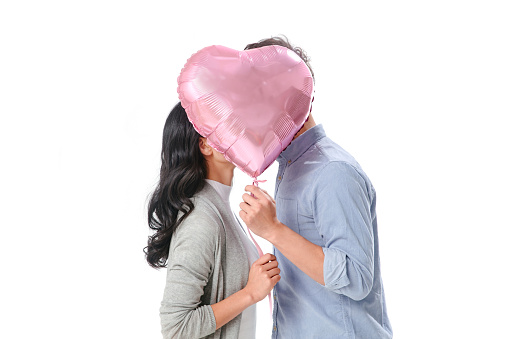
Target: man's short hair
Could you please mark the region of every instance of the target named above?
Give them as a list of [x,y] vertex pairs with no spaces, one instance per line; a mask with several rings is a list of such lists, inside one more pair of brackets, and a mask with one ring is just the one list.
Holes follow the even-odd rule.
[[293,51],[302,59],[309,69],[313,78],[313,83],[315,79],[314,77],[314,73],[310,65],[310,59],[302,48],[294,46],[290,43],[287,37],[283,35],[280,36],[272,37],[271,38],[263,39],[255,43],[248,44],[243,50],[248,50],[261,47],[273,45],[277,45],[285,47]]

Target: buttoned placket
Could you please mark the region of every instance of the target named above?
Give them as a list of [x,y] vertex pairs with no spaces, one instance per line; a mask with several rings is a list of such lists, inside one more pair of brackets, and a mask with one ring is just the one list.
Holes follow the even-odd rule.
[[[282,159],[284,159],[283,157],[279,163],[278,172],[276,180],[276,184],[274,196],[274,200],[275,198],[276,200],[279,188],[279,187],[284,176],[285,171],[288,163]],[[275,286],[273,290],[274,305],[273,316],[273,326],[272,331],[273,333],[272,338],[277,338],[277,315],[278,309],[276,292],[277,286]]]
[[272,330],[273,334],[272,333],[272,338],[277,338],[278,335],[277,330],[277,317],[278,307],[276,299],[275,288],[274,291],[274,301],[273,320],[273,326]]
[[[275,192],[274,197],[276,199],[278,193],[279,187],[283,179],[286,169],[292,162],[292,160],[286,160],[284,157],[279,163],[278,173],[277,176]],[[273,338],[277,338],[278,334],[277,333],[277,307],[278,309],[277,300],[277,296],[276,294],[277,286],[273,289],[274,307],[274,311],[273,309],[274,314],[273,327],[272,329],[273,333]]]
[[278,193],[279,187],[283,178],[286,167],[286,164],[282,162],[280,162],[279,165],[277,177],[276,182],[276,184],[274,198],[276,198]]
[[283,161],[283,159],[279,164],[278,172],[277,176],[276,185],[275,191],[274,198],[276,198],[278,193],[279,187],[283,179],[286,169],[292,162],[292,160]]

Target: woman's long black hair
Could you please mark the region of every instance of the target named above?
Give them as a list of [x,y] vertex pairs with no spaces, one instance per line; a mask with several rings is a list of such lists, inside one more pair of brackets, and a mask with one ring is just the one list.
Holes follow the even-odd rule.
[[[189,121],[183,107],[178,103],[171,111],[166,121],[164,128],[162,144],[160,178],[157,186],[150,198],[148,206],[148,226],[156,232],[148,238],[148,246],[144,248],[147,262],[154,268],[166,267],[171,238],[175,230],[194,208],[191,198],[204,187],[206,175],[206,161],[199,148],[200,136]],[[179,212],[183,212],[182,216],[178,218]]]

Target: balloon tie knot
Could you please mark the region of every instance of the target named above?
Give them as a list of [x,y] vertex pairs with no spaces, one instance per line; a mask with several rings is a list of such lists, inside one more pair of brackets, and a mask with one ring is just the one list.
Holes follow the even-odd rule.
[[259,187],[258,183],[259,185],[259,183],[263,183],[267,181],[268,180],[258,180],[256,176],[253,181],[253,185],[257,187]]

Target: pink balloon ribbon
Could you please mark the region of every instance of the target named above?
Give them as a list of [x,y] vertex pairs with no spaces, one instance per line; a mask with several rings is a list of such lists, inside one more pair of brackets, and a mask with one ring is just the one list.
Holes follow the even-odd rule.
[[268,181],[266,180],[258,180],[256,176],[253,180],[253,185],[257,187],[259,187],[258,183],[264,183]]
[[[256,241],[248,227],[247,228],[248,232],[256,248],[259,255],[259,257],[263,256],[263,252],[261,248],[257,242]],[[269,313],[272,317],[273,306],[272,297],[272,293],[269,293],[268,298],[269,296],[269,301],[270,313]]]
[[[259,257],[263,256],[263,252],[261,248],[253,236],[249,228],[250,227],[246,227],[251,238],[256,248],[259,255]],[[269,300],[270,314],[272,317],[273,306],[272,295],[273,294],[269,293]],[[259,183],[263,183],[267,181],[268,180],[258,180],[257,177],[255,177],[253,183],[254,186],[259,187],[258,184]],[[252,194],[251,192],[251,196],[255,196]]]

